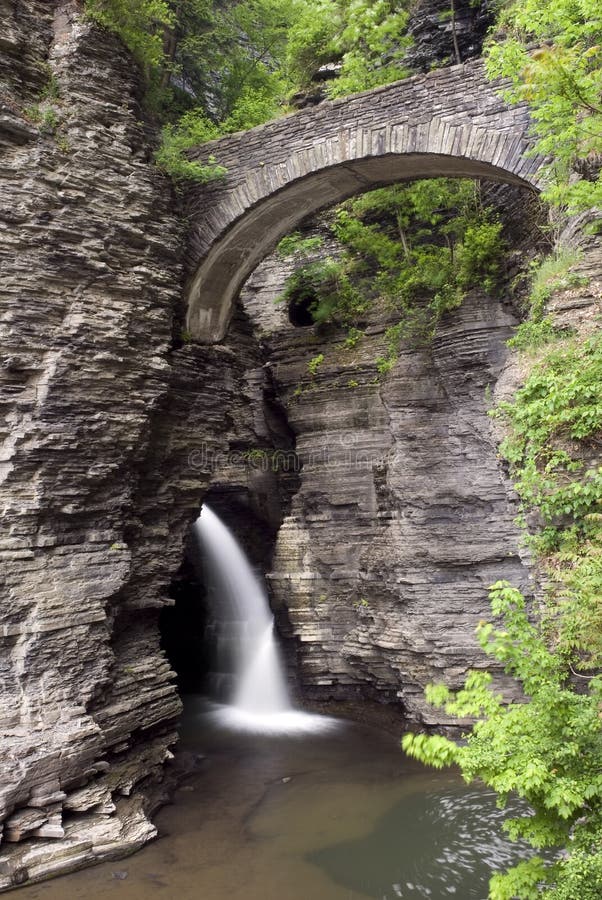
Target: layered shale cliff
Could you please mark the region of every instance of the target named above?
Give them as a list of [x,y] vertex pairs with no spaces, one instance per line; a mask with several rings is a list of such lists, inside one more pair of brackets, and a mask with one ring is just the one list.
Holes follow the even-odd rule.
[[3,421],[0,492],[3,511],[0,626],[0,842],[0,889],[134,849],[157,833],[147,815],[161,798],[164,763],[170,759],[180,707],[173,674],[160,647],[158,620],[171,579],[180,564],[185,531],[197,513],[217,455],[227,453],[230,443],[258,443],[250,416],[248,337],[211,349],[195,347],[180,340],[182,234],[169,184],[153,167],[140,104],[140,80],[135,65],[118,41],[81,20],[76,3],[2,2],[0,118],[0,188],[2,299],[1,373]]
[[[433,680],[460,686],[469,668],[492,667],[492,660],[480,652],[473,633],[479,620],[490,617],[487,586],[504,578],[529,595],[538,590],[521,532],[514,520],[518,511],[514,489],[496,449],[504,427],[487,412],[499,400],[511,400],[525,376],[530,361],[506,347],[520,316],[508,288],[495,297],[477,289],[470,292],[459,309],[445,314],[431,343],[421,346],[403,343],[394,366],[384,374],[377,362],[387,356],[386,328],[396,319],[389,309],[373,307],[351,341],[345,328],[313,325],[300,314],[294,297],[282,302],[287,279],[305,259],[282,259],[277,252],[266,258],[243,289],[241,300],[261,342],[268,373],[295,437],[299,483],[277,537],[269,580],[276,614],[286,611],[280,629],[297,643],[299,680],[306,695],[320,700],[358,698],[397,703],[414,721],[442,726],[446,716],[424,703],[424,687]],[[560,244],[580,250],[574,285],[558,290],[548,308],[558,326],[586,334],[594,328],[602,303],[600,288],[601,242],[584,232],[587,215],[567,227]],[[506,223],[505,234],[511,248],[506,261],[508,284],[536,249],[538,205],[521,190],[489,186],[484,189]],[[314,253],[336,256],[342,249],[330,238]],[[509,697],[516,688],[497,668],[496,680]]]
[[298,647],[301,681],[307,694],[320,699],[359,697],[399,703],[415,721],[442,723],[441,715],[424,704],[424,686],[433,679],[459,685],[469,668],[488,664],[475,645],[474,628],[488,613],[487,586],[503,578],[529,591],[528,573],[521,558],[519,529],[512,523],[516,512],[512,490],[499,464],[488,411],[492,391],[510,353],[504,345],[517,321],[513,307],[481,291],[472,291],[459,310],[446,315],[431,345],[420,347],[405,343],[391,372],[379,373],[378,360],[386,355],[385,329],[393,322],[390,311],[374,309],[366,316],[362,336],[346,342],[346,331],[332,326],[295,326],[286,305],[276,302],[296,261],[282,261],[275,253],[261,264],[242,293],[243,306],[261,334],[269,369],[295,435],[301,483],[278,535],[270,580],[276,608],[286,608]]

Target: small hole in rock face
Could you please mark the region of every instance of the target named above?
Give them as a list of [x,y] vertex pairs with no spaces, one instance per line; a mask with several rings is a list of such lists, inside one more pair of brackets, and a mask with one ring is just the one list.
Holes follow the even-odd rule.
[[288,312],[289,320],[293,326],[300,327],[306,327],[314,325],[314,320],[311,309],[318,301],[317,295],[312,292],[304,292],[302,295],[292,298],[288,307]]

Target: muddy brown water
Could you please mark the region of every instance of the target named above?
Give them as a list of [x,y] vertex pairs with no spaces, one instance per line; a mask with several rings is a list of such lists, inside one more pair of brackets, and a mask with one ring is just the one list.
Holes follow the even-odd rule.
[[182,733],[183,746],[204,756],[199,770],[178,789],[174,802],[155,817],[161,837],[138,853],[122,861],[111,862],[17,891],[15,900],[225,900],[396,900],[445,900],[485,900],[490,871],[506,867],[517,859],[517,851],[502,836],[500,826],[503,815],[496,807],[493,795],[485,789],[465,785],[455,773],[430,771],[404,757],[397,738],[372,727],[345,722],[330,733],[292,738],[232,734],[209,725],[200,701],[189,701]]

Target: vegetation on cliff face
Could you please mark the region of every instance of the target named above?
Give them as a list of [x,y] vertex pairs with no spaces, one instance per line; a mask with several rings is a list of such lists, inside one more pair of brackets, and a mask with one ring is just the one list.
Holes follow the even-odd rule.
[[504,582],[494,585],[491,592],[492,612],[503,620],[502,629],[483,622],[478,629],[479,643],[521,683],[528,702],[507,705],[491,691],[489,675],[473,672],[456,696],[440,685],[428,688],[429,701],[455,715],[480,718],[462,745],[438,736],[406,735],[403,742],[406,752],[433,766],[457,764],[468,781],[478,777],[493,788],[504,805],[512,791],[527,800],[531,809],[520,818],[507,820],[506,827],[512,839],[523,838],[536,849],[561,850],[553,857],[537,855],[504,874],[495,874],[490,885],[490,900],[529,900],[543,895],[553,900],[600,897],[602,890],[602,728],[602,518],[602,468],[595,463],[602,429],[602,337],[597,332],[584,340],[569,336],[546,347],[512,402],[502,404],[494,413],[506,420],[509,432],[499,451],[508,460],[525,513],[532,521],[529,540],[547,591],[543,603],[528,616],[523,595]]
[[315,323],[333,322],[351,329],[357,328],[370,306],[377,301],[397,317],[397,323],[389,332],[391,351],[381,365],[383,371],[393,363],[398,345],[403,337],[419,344],[430,339],[442,314],[460,305],[466,292],[478,284],[493,292],[500,278],[504,244],[501,235],[501,224],[482,203],[479,185],[471,180],[433,179],[375,190],[342,204],[335,213],[330,228],[343,250],[337,258],[316,256],[313,245],[304,240],[295,243],[287,239],[280,246],[289,252],[295,252],[300,263],[288,281],[282,300],[298,303],[305,299]]
[[[453,715],[477,717],[477,722],[463,744],[442,737],[407,733],[402,742],[407,753],[434,767],[458,764],[466,781],[481,779],[495,790],[502,808],[513,793],[527,800],[530,808],[522,815],[508,819],[504,826],[512,839],[522,839],[540,852],[504,873],[495,873],[490,882],[489,900],[533,900],[543,895],[549,900],[594,900],[599,897],[602,880],[602,743],[600,729],[600,710],[602,702],[602,677],[592,677],[580,691],[571,680],[566,651],[551,642],[541,624],[530,621],[522,594],[503,581],[491,587],[491,611],[504,621],[501,630],[483,622],[478,629],[479,642],[487,653],[504,664],[506,671],[521,683],[529,702],[506,704],[492,689],[489,673],[471,672],[462,690],[454,694],[441,685],[430,687],[427,698]],[[550,852],[564,847],[561,853]]]
[[[572,212],[602,205],[602,175],[599,170],[602,152],[602,7],[598,0],[520,0],[502,8],[496,34],[502,33],[502,38],[493,37],[486,49],[487,70],[492,77],[503,76],[510,78],[511,86],[504,94],[510,102],[528,101],[534,122],[538,152],[552,158],[548,168],[549,186],[545,195],[550,202]],[[576,180],[577,171],[586,177]]]
[[252,127],[278,115],[290,87],[284,66],[289,30],[296,19],[300,0],[245,0],[221,5],[210,0],[84,0],[88,15],[118,34],[134,55],[144,71],[148,85],[146,103],[163,128],[162,144],[157,156],[157,163],[175,179],[203,181],[222,176],[224,171],[217,161],[204,166],[186,159],[185,150],[225,134]]
[[404,62],[405,52],[412,42],[407,33],[409,3],[390,0],[318,0],[318,2],[306,2],[299,8],[299,16],[290,30],[286,61],[289,79],[300,88],[308,88],[320,64],[337,63],[339,67],[338,76],[329,83],[326,90],[329,97],[338,97],[390,83],[411,74]]

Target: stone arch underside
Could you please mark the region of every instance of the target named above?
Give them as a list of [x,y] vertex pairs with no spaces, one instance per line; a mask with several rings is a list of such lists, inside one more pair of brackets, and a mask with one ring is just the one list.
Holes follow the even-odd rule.
[[508,107],[499,96],[500,85],[487,82],[480,60],[421,75],[388,86],[309,109],[200,147],[191,156],[204,163],[211,157],[228,170],[224,180],[191,188],[185,200],[191,226],[187,329],[195,339],[209,343],[221,340],[227,329],[235,299],[244,281],[275,244],[304,218],[356,194],[391,183],[431,177],[462,177],[485,178],[538,190],[542,158],[530,155],[529,116],[525,106]]

